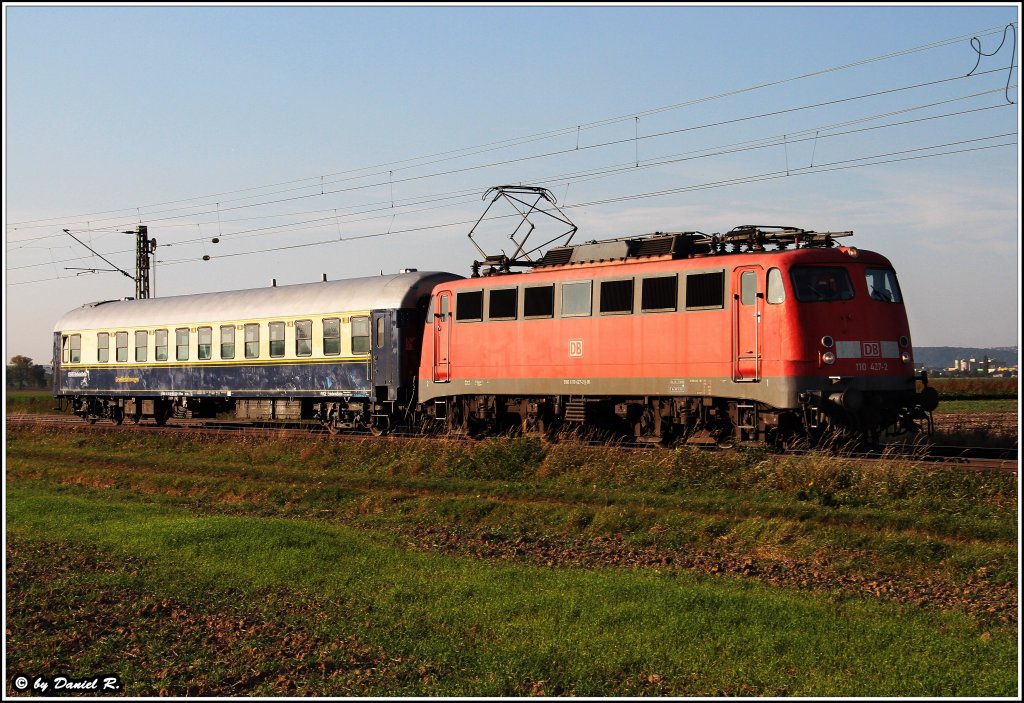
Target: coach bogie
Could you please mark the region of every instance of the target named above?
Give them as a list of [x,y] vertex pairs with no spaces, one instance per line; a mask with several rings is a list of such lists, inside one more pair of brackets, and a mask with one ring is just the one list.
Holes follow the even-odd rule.
[[92,424],[101,419],[109,420],[119,425],[123,423],[125,416],[123,401],[109,398],[80,397],[76,396],[72,400],[72,412]]

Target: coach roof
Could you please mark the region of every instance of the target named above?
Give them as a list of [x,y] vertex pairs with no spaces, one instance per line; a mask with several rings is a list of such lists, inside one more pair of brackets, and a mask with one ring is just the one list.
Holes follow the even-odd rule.
[[63,315],[56,323],[54,331],[82,329],[184,325],[208,322],[277,318],[291,318],[330,313],[415,307],[420,298],[429,294],[435,285],[462,277],[453,274],[440,272],[413,272],[362,278],[150,299],[113,301],[86,304]]

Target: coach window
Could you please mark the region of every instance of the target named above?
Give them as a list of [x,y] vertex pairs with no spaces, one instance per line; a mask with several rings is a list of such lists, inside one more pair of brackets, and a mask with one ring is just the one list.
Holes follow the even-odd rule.
[[167,361],[168,357],[168,330],[164,329],[159,329],[155,331],[155,361]]
[[647,278],[642,280],[641,300],[641,308],[643,312],[656,312],[675,311],[677,307],[677,279],[675,275],[668,276]]
[[79,363],[81,360],[81,334],[74,334],[70,336],[70,363]]
[[116,352],[116,362],[127,362],[128,358],[128,333],[124,331],[116,332],[115,338]]
[[724,307],[724,270],[708,273],[688,274],[686,278],[686,310],[694,310],[720,308]]
[[189,357],[189,328],[176,328],[176,360],[181,361],[187,361]]
[[583,281],[585,282],[567,283],[563,284],[561,289],[562,295],[562,306],[561,313],[563,317],[590,316],[592,311],[592,281]]
[[325,318],[323,321],[323,353],[326,355],[340,355],[340,322],[339,318]]
[[63,335],[61,343],[62,355],[62,363],[69,363],[70,357],[70,341],[68,335]]
[[554,285],[527,287],[523,290],[524,305],[524,315],[525,319],[547,318],[553,317],[554,311]]
[[308,320],[295,321],[295,350],[296,356],[312,356],[312,321]]
[[235,329],[234,325],[225,325],[220,327],[220,359],[233,359],[235,355]]
[[285,322],[269,322],[270,357],[277,358],[285,356]]
[[766,299],[769,304],[782,304],[785,300],[785,291],[781,271],[777,268],[772,268],[768,270],[767,279],[767,294]]
[[627,314],[633,311],[633,292],[634,286],[633,279],[613,281],[602,281],[600,287],[600,313],[605,314]]
[[517,288],[509,288],[507,289],[493,289],[489,291],[489,309],[488,320],[515,320],[517,316]]
[[147,362],[148,337],[148,331],[135,331],[135,362]]
[[259,323],[253,323],[251,324],[246,324],[244,329],[245,339],[245,358],[259,358]]
[[471,291],[469,292],[458,292],[456,296],[456,306],[455,317],[456,321],[478,321],[482,320],[483,299],[483,291]]
[[109,363],[109,333],[98,333],[97,338],[97,359],[98,363]]
[[198,360],[210,360],[212,357],[212,327],[198,327]]
[[367,354],[370,350],[369,318],[366,316],[355,316],[351,318],[351,348],[353,354]]
[[382,349],[385,341],[385,319],[383,315],[376,318],[375,333],[375,345],[377,349]]

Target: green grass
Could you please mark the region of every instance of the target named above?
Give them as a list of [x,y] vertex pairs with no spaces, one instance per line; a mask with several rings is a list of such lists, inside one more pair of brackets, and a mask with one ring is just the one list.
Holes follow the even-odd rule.
[[[64,672],[114,667],[126,682],[128,695],[142,692],[195,693],[499,696],[539,694],[616,695],[1011,696],[1016,692],[1016,629],[983,624],[964,613],[931,611],[865,599],[783,589],[746,580],[661,569],[556,568],[468,559],[408,549],[401,537],[327,522],[238,515],[197,515],[185,505],[124,500],[120,495],[75,495],[64,486],[9,479],[6,515],[18,573],[34,574],[30,555],[49,554],[57,573],[41,570],[24,588],[15,580],[15,602],[48,602],[56,613],[73,616],[89,636],[75,638],[63,619],[34,630],[44,620],[19,608],[10,610],[13,628],[8,638],[8,669],[38,673],[45,663]],[[84,603],[67,594],[90,597]]]
[[942,398],[936,412],[941,413],[969,413],[992,412],[1017,412],[1019,408],[1019,402],[1016,398],[1010,399],[970,400],[949,400]]
[[19,391],[7,390],[5,398],[6,403],[5,410],[6,414],[49,414],[54,412],[57,405],[57,401],[49,390],[25,390]]
[[506,439],[483,442],[327,441],[294,438],[269,441],[260,438],[77,432],[64,430],[12,430],[8,436],[8,479],[117,496],[124,501],[155,501],[201,513],[306,518],[342,522],[363,528],[407,533],[425,530],[485,534],[508,540],[524,537],[576,548],[602,538],[655,550],[702,549],[746,557],[767,549],[780,558],[805,561],[822,552],[859,555],[861,577],[878,572],[925,575],[954,585],[966,582],[981,567],[999,584],[1016,583],[1016,483],[1013,476],[924,467],[908,463],[865,464],[830,457],[776,458],[762,452],[714,453],[693,450],[643,452],[542,443],[533,439]]

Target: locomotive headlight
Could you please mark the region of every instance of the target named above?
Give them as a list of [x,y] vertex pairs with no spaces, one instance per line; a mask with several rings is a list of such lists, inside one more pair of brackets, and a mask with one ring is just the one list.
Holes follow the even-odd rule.
[[835,354],[830,351],[822,354],[822,361],[825,363],[830,365],[834,363],[836,358]]
[[911,356],[909,352],[903,351],[900,355],[900,359],[902,363],[906,364],[910,362]]
[[826,335],[821,340],[821,345],[827,349],[831,349],[834,344],[834,340],[832,336]]

